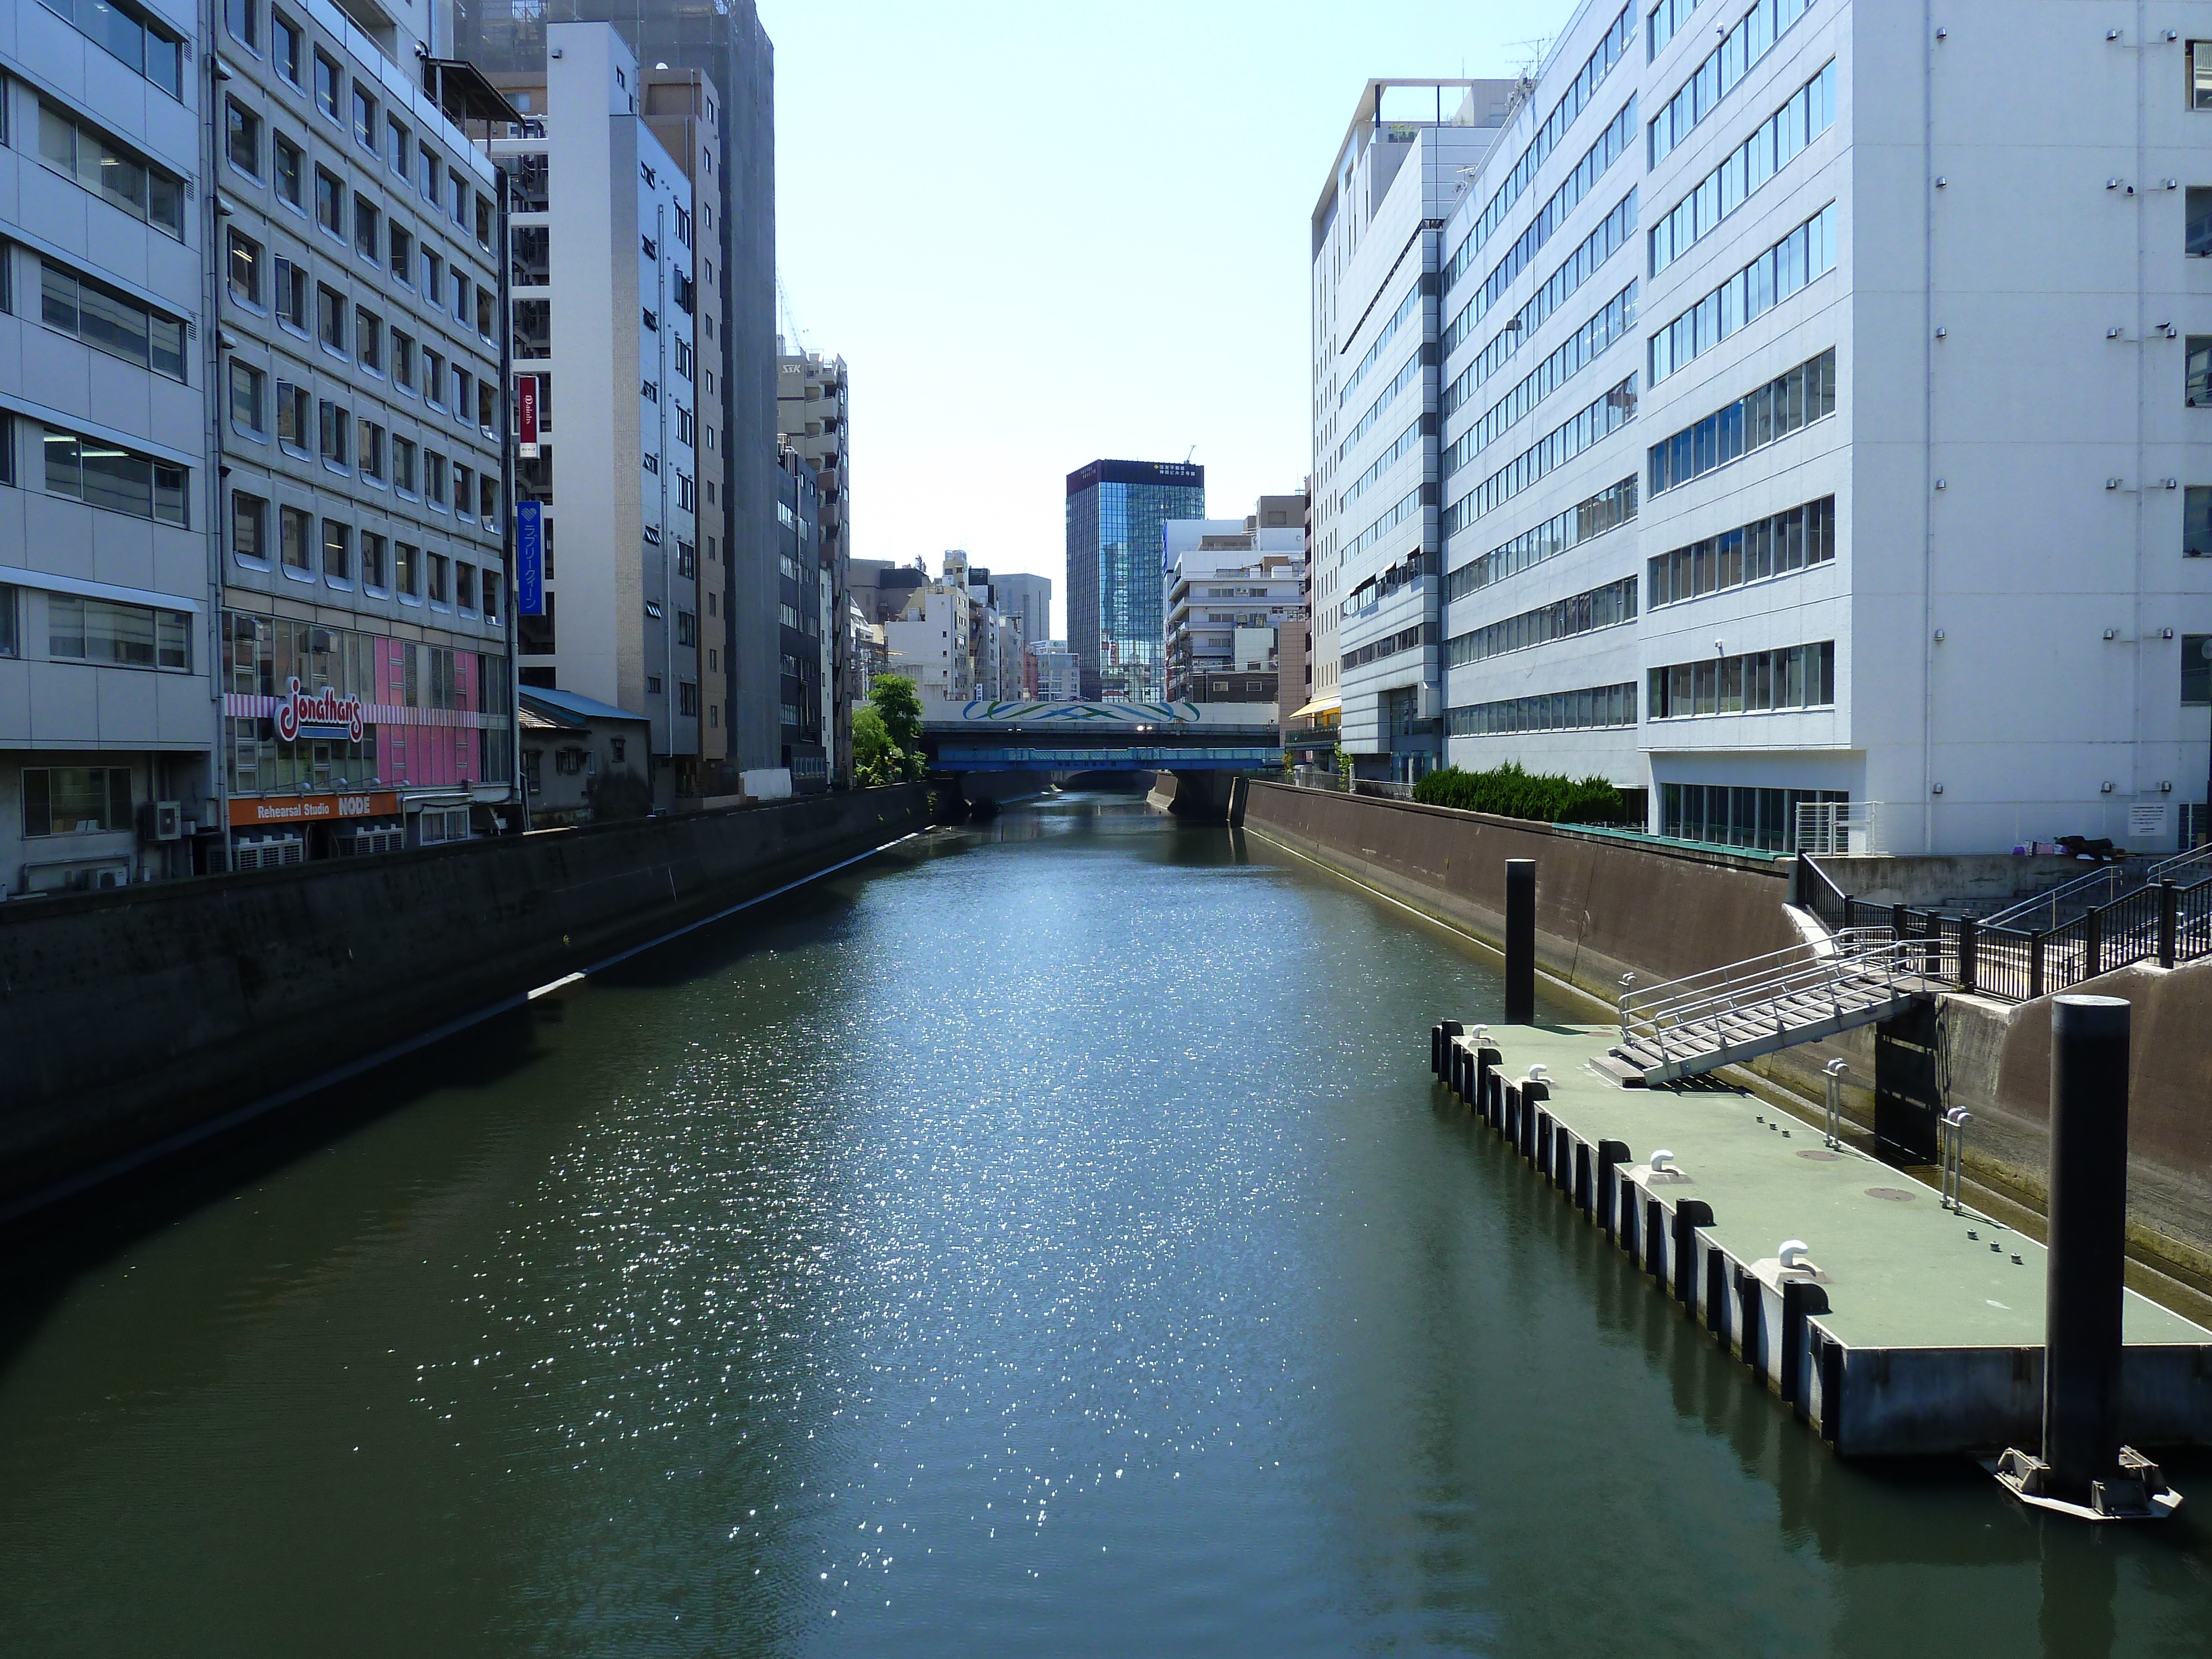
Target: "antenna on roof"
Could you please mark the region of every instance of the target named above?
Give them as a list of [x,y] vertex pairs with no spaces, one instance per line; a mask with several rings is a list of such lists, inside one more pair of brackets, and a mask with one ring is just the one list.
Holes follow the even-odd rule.
[[1194,454],[1195,446],[1194,442],[1187,452],[1185,465],[1189,465]]

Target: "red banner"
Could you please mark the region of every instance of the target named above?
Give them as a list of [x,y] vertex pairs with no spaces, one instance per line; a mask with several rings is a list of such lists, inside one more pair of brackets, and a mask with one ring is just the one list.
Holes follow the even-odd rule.
[[529,374],[518,377],[516,393],[519,428],[519,457],[527,459],[538,459],[539,453],[539,376]]

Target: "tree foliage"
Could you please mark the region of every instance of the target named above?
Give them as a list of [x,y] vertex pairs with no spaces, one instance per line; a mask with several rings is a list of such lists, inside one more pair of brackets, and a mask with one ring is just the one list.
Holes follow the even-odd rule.
[[1626,805],[1618,787],[1595,775],[1578,781],[1562,775],[1530,774],[1515,761],[1489,770],[1472,773],[1452,766],[1429,773],[1414,786],[1413,799],[1426,804],[1553,823],[1620,823],[1626,817]]
[[865,786],[889,784],[904,780],[919,781],[926,775],[927,764],[921,745],[923,716],[922,706],[914,681],[901,675],[879,675],[872,682],[867,702],[855,711],[854,720],[854,759],[860,781]]
[[890,738],[887,726],[879,711],[871,703],[863,703],[853,715],[853,735],[855,768],[859,782],[864,787],[878,787],[898,781],[902,774],[902,755]]

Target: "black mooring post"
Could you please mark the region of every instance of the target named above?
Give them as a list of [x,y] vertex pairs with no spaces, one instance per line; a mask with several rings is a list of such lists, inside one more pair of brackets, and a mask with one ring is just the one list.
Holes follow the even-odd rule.
[[1534,860],[1511,859],[1505,860],[1505,1018],[1508,1024],[1527,1024],[1534,1023],[1534,943],[1536,866]]
[[2052,1002],[2046,1340],[2043,1407],[2043,1455],[2056,1494],[2076,1503],[2087,1502],[2091,1480],[2112,1480],[2118,1474],[2129,1102],[2130,1003],[2122,999],[2059,995]]

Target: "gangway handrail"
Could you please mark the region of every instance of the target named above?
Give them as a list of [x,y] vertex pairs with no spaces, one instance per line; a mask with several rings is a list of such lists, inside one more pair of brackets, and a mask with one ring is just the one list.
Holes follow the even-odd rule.
[[[1982,927],[2011,927],[2017,918],[2027,916],[2047,904],[2052,908],[2052,924],[2057,925],[2057,905],[2101,883],[2111,884],[2119,882],[2124,876],[2124,866],[2117,863],[2100,866],[2059,886],[2022,901],[1980,919]],[[2114,902],[2120,895],[2117,892],[2108,895],[2106,902]]]
[[[1723,1022],[1732,1016],[1759,1024],[1771,1018],[1775,1036],[1787,1036],[1791,1006],[1825,994],[1827,1018],[1841,1019],[1847,995],[1856,1007],[1924,990],[1928,978],[1922,963],[1925,940],[1859,938],[1845,941],[1846,948],[1821,951],[1808,944],[1690,977],[1700,984],[1677,981],[1621,998],[1623,1043],[1648,1039],[1665,1060],[1674,1059],[1674,1037],[1687,1038],[1692,1048],[1716,1053],[1729,1045]],[[1700,1025],[1706,1027],[1710,1048],[1691,1034]],[[1852,930],[1873,935],[1886,930]]]
[[1624,1012],[1635,1011],[1680,998],[1702,986],[1732,983],[1791,964],[1849,955],[1894,942],[1888,927],[1862,927],[1838,930],[1824,939],[1806,941],[1709,969],[1701,970],[1627,993],[1620,1000]]

